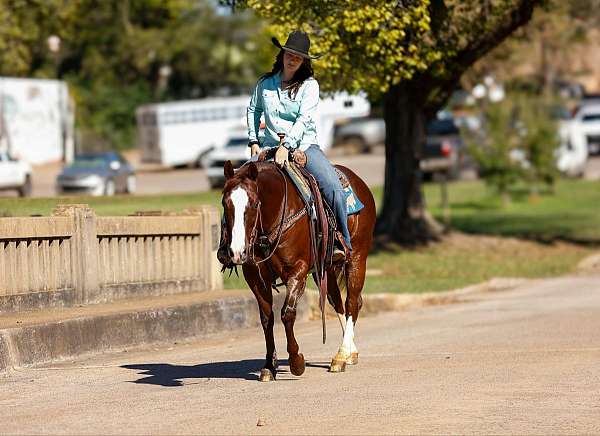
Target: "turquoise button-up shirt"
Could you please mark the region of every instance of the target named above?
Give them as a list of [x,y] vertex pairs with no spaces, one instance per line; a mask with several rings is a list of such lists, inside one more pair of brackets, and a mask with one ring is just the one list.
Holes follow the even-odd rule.
[[261,117],[264,113],[265,125],[265,135],[261,147],[273,147],[279,144],[277,133],[285,133],[284,141],[289,148],[294,149],[306,150],[311,144],[318,144],[316,124],[316,114],[319,101],[319,86],[317,81],[313,78],[306,79],[300,87],[294,98],[289,95],[289,91],[281,89],[281,72],[270,77],[260,80],[257,84],[252,95],[247,111],[248,141],[258,140],[258,134]]

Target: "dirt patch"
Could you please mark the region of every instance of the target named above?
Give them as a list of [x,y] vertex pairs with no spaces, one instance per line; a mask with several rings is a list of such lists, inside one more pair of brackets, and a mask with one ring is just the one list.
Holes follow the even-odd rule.
[[562,250],[575,251],[581,250],[581,246],[567,242],[559,241],[548,244],[516,238],[481,235],[473,235],[457,232],[453,232],[444,237],[443,241],[438,244],[440,248],[470,249],[468,250],[478,249],[485,251],[491,251],[498,250],[506,252],[521,250],[526,250],[535,254],[537,252],[542,253],[546,252],[549,247]]
[[600,272],[600,252],[591,255],[583,259],[577,266],[577,270],[581,272]]

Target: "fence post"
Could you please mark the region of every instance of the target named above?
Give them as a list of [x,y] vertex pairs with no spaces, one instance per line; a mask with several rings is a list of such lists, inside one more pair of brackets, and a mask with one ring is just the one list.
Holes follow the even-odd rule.
[[53,216],[65,216],[73,218],[74,227],[74,231],[71,241],[71,259],[73,284],[78,297],[78,303],[85,304],[94,300],[99,291],[99,276],[98,272],[99,262],[99,247],[97,238],[96,217],[94,210],[87,205],[83,204],[76,204],[72,205],[60,205],[55,208],[53,212]]
[[211,267],[210,269],[211,273],[211,281],[210,279],[211,290],[219,289],[223,289],[223,275],[221,272],[221,266],[217,258],[217,252],[220,240],[220,231],[221,229],[220,224],[221,222],[220,213],[215,207],[210,207],[206,209],[208,227],[207,230],[209,232],[211,240],[211,249],[210,253]]
[[207,275],[206,280],[207,290],[216,290],[223,289],[223,276],[221,272],[221,266],[217,258],[217,251],[220,240],[220,212],[215,207],[206,205],[201,205],[187,210],[183,213],[190,215],[197,215],[200,219],[200,233],[202,234],[203,245],[200,250],[199,257],[195,262],[200,262],[203,266],[203,272]]

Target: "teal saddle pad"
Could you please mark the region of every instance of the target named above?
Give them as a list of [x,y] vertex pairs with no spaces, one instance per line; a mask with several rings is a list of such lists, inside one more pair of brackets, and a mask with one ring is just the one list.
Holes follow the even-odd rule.
[[[285,165],[286,171],[297,188],[298,190],[307,202],[312,202],[312,195],[304,179],[300,174],[295,164]],[[347,183],[348,187],[343,188],[344,198],[347,210],[347,214],[349,215],[357,213],[364,208],[364,206],[356,194],[355,194],[351,185]],[[339,177],[347,177],[337,169],[335,170]],[[342,183],[343,187],[346,183]]]
[[344,193],[347,210],[347,214],[349,215],[357,213],[364,208],[364,206],[356,194],[355,194],[351,185],[347,186],[349,187],[344,188]]

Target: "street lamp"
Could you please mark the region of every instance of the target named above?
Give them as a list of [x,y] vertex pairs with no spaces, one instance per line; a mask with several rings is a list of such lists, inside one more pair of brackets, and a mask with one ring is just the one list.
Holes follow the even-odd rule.
[[164,64],[160,66],[158,73],[159,78],[157,86],[159,93],[162,93],[167,88],[169,79],[172,73],[172,67],[168,64]]
[[47,38],[47,42],[48,48],[51,52],[57,54],[60,50],[61,43],[61,39],[59,36],[55,35],[51,35]]
[[[58,82],[57,84],[58,100],[58,117],[60,121],[60,134],[62,153],[62,161],[66,162],[67,158],[66,135],[66,128],[65,111],[63,107],[64,103],[63,94],[63,88],[62,83]],[[52,55],[54,62],[54,75],[56,80],[60,81],[60,74],[59,59],[62,39],[56,35],[51,35],[46,39],[48,49]]]

